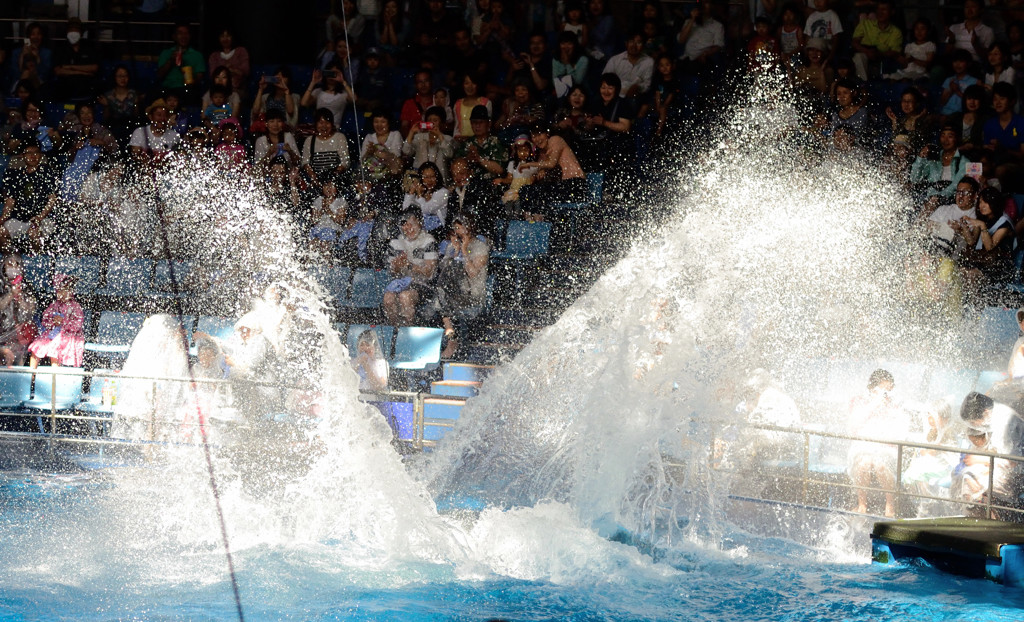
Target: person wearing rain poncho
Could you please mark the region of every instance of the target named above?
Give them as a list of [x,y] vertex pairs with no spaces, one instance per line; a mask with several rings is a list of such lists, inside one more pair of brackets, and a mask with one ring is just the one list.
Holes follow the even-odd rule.
[[199,331],[194,334],[195,340],[205,339],[213,342],[221,348],[231,384],[234,404],[239,413],[251,421],[281,409],[281,395],[277,388],[264,385],[275,380],[277,357],[273,345],[263,334],[261,317],[258,312],[249,312],[236,322],[232,336],[226,340],[219,340]]
[[[960,463],[955,470],[951,490],[955,498],[979,504],[969,509],[968,514],[972,516],[985,516],[985,510],[982,506],[991,498],[991,504],[1024,510],[1021,494],[1024,490],[1024,463],[1002,459],[995,459],[991,475],[992,489],[988,490],[989,478],[989,457],[963,454]],[[1024,420],[1018,412],[1009,406],[996,402],[989,396],[972,391],[965,398],[961,406],[960,416],[967,429],[967,436],[972,449],[1016,456],[1024,456]],[[1024,523],[1024,516],[1021,512],[993,509],[990,518]]]

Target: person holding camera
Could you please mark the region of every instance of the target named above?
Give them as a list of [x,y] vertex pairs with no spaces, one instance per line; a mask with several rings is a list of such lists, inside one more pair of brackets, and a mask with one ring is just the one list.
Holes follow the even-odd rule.
[[330,64],[327,69],[322,72],[318,69],[313,71],[312,78],[300,101],[301,106],[317,109],[325,108],[330,110],[334,115],[334,122],[336,126],[341,126],[344,113],[349,102],[356,103],[356,95],[335,62]]
[[911,169],[911,182],[924,192],[926,198],[942,202],[948,202],[953,199],[957,186],[966,173],[967,165],[971,162],[959,152],[959,136],[955,128],[945,125],[940,132],[939,145],[930,144],[923,148],[913,163]]
[[450,177],[448,164],[454,154],[453,138],[443,133],[441,128],[445,115],[444,111],[441,107],[432,106],[425,111],[423,121],[411,127],[402,146],[403,155],[413,158],[412,167],[418,169],[426,162],[433,162],[441,172],[442,179],[447,183]]
[[362,165],[368,176],[376,182],[388,176],[397,176],[402,172],[404,163],[402,157],[403,140],[399,132],[391,129],[391,117],[385,109],[376,109],[371,114],[371,123],[373,131],[367,134],[362,143],[361,154]]
[[298,120],[299,96],[290,90],[290,82],[291,72],[287,66],[281,65],[274,75],[266,75],[260,78],[256,95],[251,110],[251,117],[254,123],[260,119],[261,115],[275,109],[282,110],[285,114],[285,118],[287,126],[296,127]]

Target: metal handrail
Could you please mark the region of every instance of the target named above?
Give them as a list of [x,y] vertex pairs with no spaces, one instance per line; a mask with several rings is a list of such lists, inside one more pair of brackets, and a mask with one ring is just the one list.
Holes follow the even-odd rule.
[[[910,492],[903,489],[902,479],[904,448],[910,448],[980,456],[988,458],[988,492],[985,503],[986,515],[990,516],[993,509],[1020,512],[1024,510],[993,503],[991,493],[994,480],[994,464],[996,459],[1024,463],[1024,456],[997,453],[973,448],[962,448],[915,441],[881,439],[862,436],[763,424],[739,423],[717,419],[713,424],[800,435],[803,441],[803,449],[801,459],[801,477],[778,473],[771,476],[781,480],[801,483],[802,492],[801,497],[804,504],[808,503],[808,485],[815,484],[838,488],[879,492],[905,497],[947,502],[966,507],[976,507],[979,503],[953,498]],[[837,440],[857,441],[895,447],[897,455],[894,489],[879,488],[818,479],[810,476],[810,440],[812,436]],[[738,470],[714,467],[717,471],[738,474]],[[717,434],[712,433],[712,444],[716,440]],[[669,466],[683,466],[670,461]]]

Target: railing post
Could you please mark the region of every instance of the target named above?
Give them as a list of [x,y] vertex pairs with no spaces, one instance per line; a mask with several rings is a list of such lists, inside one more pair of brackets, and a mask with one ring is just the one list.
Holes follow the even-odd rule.
[[424,428],[425,424],[423,411],[424,407],[422,394],[418,392],[414,394],[413,402],[414,410],[413,425],[414,423],[413,431],[414,445],[416,449],[422,451],[423,446]]
[[152,398],[150,422],[149,427],[150,437],[149,441],[155,441],[156,425],[156,417],[157,381],[154,379],[152,387]]
[[994,464],[995,456],[989,456],[988,488],[986,517],[992,519],[992,501],[994,477]]
[[806,504],[808,499],[809,458],[810,453],[809,442],[810,435],[805,431],[803,434],[804,445],[803,450],[803,466],[802,489],[802,503]]
[[51,434],[55,434],[56,432],[56,375],[51,369]]
[[895,486],[896,502],[897,518],[899,513],[898,510],[899,505],[902,500],[902,469],[904,445],[901,443],[897,443],[897,462],[895,476]]

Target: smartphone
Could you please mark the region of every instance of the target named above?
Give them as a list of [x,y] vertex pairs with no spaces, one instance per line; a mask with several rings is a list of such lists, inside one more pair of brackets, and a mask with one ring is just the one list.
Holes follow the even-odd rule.
[[276,85],[280,82],[277,76],[264,76],[264,80],[266,84]]
[[276,156],[280,156],[284,154],[284,144],[283,142],[281,143],[277,143],[277,147]]
[[422,130],[431,130],[435,129],[435,123],[433,122],[420,122],[418,127]]
[[338,75],[339,75],[337,70],[327,70],[323,72],[324,79],[325,78],[334,79],[338,77]]

